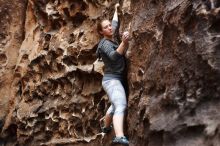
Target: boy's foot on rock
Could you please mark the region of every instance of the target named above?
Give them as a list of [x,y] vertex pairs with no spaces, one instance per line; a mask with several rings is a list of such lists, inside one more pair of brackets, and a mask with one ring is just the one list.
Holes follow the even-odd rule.
[[101,128],[102,132],[107,134],[108,133],[112,130],[112,126],[108,127],[103,127]]
[[124,136],[122,137],[114,137],[112,142],[115,144],[118,144],[129,145],[129,143],[128,139]]

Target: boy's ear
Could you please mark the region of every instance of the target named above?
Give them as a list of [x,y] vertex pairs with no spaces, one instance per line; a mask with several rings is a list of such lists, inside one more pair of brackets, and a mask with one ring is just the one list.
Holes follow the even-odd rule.
[[103,32],[101,31],[98,32],[102,35],[103,35]]

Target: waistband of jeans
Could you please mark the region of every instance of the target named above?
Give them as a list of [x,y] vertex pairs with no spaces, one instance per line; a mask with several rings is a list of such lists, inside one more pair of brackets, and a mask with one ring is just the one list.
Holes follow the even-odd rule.
[[123,81],[123,76],[122,75],[110,74],[104,74],[103,79],[101,80],[105,81],[115,79],[122,81]]

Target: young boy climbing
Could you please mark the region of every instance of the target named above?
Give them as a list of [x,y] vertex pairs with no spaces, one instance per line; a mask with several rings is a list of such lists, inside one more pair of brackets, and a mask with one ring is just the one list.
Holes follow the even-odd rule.
[[128,139],[124,135],[124,130],[123,132],[124,124],[124,119],[125,111],[127,107],[126,92],[126,87],[124,86],[126,81],[124,75],[126,71],[126,65],[125,54],[128,46],[129,38],[129,32],[124,32],[122,36],[122,40],[119,44],[113,36],[118,29],[118,10],[119,4],[115,4],[115,10],[113,18],[111,22],[105,19],[98,23],[97,28],[98,33],[104,37],[101,40],[98,45],[97,54],[101,57],[103,61],[105,66],[104,75],[102,80],[102,84],[103,88],[107,94],[111,104],[106,113],[104,122],[105,124],[102,130],[104,133],[108,133],[111,129],[111,123],[113,118],[113,125],[116,137],[115,135],[112,142],[121,144],[128,145],[129,143]]

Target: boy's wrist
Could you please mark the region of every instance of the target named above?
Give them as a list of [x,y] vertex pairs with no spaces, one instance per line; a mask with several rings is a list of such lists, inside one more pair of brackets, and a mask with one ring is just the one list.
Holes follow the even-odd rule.
[[116,4],[115,5],[115,10],[117,10],[117,8],[121,5],[118,3]]

